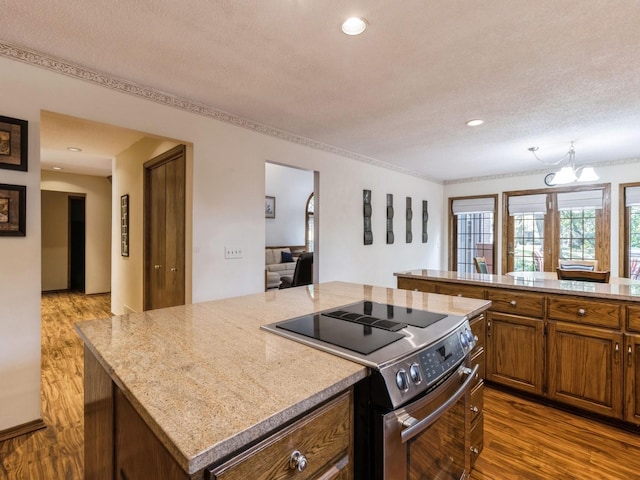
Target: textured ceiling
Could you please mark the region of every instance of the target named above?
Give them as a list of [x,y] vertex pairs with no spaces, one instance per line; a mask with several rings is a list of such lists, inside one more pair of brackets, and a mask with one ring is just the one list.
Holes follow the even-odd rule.
[[[632,0],[494,0],[487,2],[464,0],[391,2],[387,0],[281,0],[277,2],[234,0],[148,0],[99,2],[94,0],[2,0],[3,22],[0,41],[23,47],[298,135],[413,171],[435,179],[445,180],[537,170],[543,167],[526,149],[538,145],[540,158],[556,160],[575,142],[577,164],[640,158],[640,2]],[[342,20],[351,15],[365,16],[370,26],[363,35],[351,38],[339,32]],[[473,128],[464,125],[468,119],[483,118],[486,124]]]

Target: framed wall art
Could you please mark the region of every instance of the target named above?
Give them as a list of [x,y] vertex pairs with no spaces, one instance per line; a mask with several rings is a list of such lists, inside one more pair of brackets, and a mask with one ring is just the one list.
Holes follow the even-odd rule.
[[121,195],[121,256],[128,257],[129,255],[129,217],[128,213],[129,209],[129,194]]
[[0,236],[26,236],[26,186],[0,184]]
[[0,168],[14,170],[27,171],[28,157],[28,121],[21,120],[8,117],[0,116]]
[[273,196],[265,196],[265,218],[275,218],[276,206],[276,198]]

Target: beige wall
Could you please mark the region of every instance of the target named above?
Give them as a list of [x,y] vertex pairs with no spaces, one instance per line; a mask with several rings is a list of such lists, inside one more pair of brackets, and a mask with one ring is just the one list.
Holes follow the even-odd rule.
[[106,177],[70,174],[61,172],[43,171],[41,175],[41,186],[42,190],[84,195],[86,199],[85,208],[86,225],[85,278],[85,292],[89,294],[109,292],[111,288],[111,184]]
[[42,210],[42,291],[61,290],[68,288],[68,193],[47,191],[42,190],[41,194]]
[[[114,254],[112,258],[112,313],[117,314],[143,311],[143,269],[144,265],[143,248],[143,214],[144,200],[143,195],[144,163],[176,146],[180,142],[148,137],[141,140],[116,156],[114,164],[114,179],[112,249]],[[120,253],[120,197],[125,194],[129,194],[129,257],[123,257]],[[191,264],[186,262],[185,273],[189,285],[185,285],[187,303],[190,303]],[[186,250],[191,251],[191,242],[186,242]],[[191,189],[187,187],[186,196],[191,197]],[[190,226],[186,230],[190,232]]]

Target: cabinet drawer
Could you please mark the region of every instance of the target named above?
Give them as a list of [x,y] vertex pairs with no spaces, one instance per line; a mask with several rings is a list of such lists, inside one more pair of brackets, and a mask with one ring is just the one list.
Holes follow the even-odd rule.
[[[347,392],[304,417],[288,427],[220,466],[210,469],[211,479],[220,480],[269,480],[273,479],[284,480],[292,479],[303,480],[314,478],[320,474],[332,470],[338,472],[344,469],[353,469],[352,463],[348,460],[351,452],[352,418],[352,401],[351,392]],[[290,467],[290,459],[294,451],[298,451],[307,458],[307,466],[302,472]]]
[[478,287],[466,285],[451,283],[440,283],[437,287],[437,293],[445,295],[460,296],[470,298],[484,299],[484,290],[482,287]]
[[633,331],[640,332],[640,306],[631,305],[628,306],[627,317],[627,325],[628,329]]
[[619,329],[621,326],[621,305],[614,303],[605,302],[573,297],[549,297],[549,318],[551,319],[568,321],[576,323],[607,327]]
[[486,372],[486,354],[484,349],[472,354],[471,361],[471,367],[472,369],[475,365],[479,365],[479,367],[476,380],[474,381],[472,389],[474,388],[485,378]]
[[398,289],[413,290],[430,293],[436,293],[437,288],[435,283],[423,280],[416,279],[398,278],[397,281]]
[[476,420],[483,411],[483,400],[484,386],[482,380],[472,391],[470,395],[470,420],[472,427]]
[[474,348],[474,353],[481,350],[485,349],[486,339],[486,320],[483,314],[479,316],[474,318],[470,321],[470,325],[472,332],[477,338],[477,342]]
[[540,318],[544,318],[544,295],[529,293],[522,293],[514,291],[504,290],[494,290],[490,289],[487,293],[487,299],[492,301],[491,310],[494,311],[518,315],[535,317]]
[[484,419],[483,417],[483,413],[481,412],[478,417],[476,422],[472,425],[470,433],[471,466],[473,466],[483,449],[483,423]]

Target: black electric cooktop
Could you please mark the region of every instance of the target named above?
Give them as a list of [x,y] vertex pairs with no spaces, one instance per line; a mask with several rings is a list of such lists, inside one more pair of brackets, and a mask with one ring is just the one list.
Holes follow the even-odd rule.
[[367,301],[345,306],[338,309],[309,315],[277,323],[276,327],[356,352],[363,355],[367,355],[404,337],[404,335],[398,331],[409,326],[424,328],[446,317],[442,314],[383,304]]

